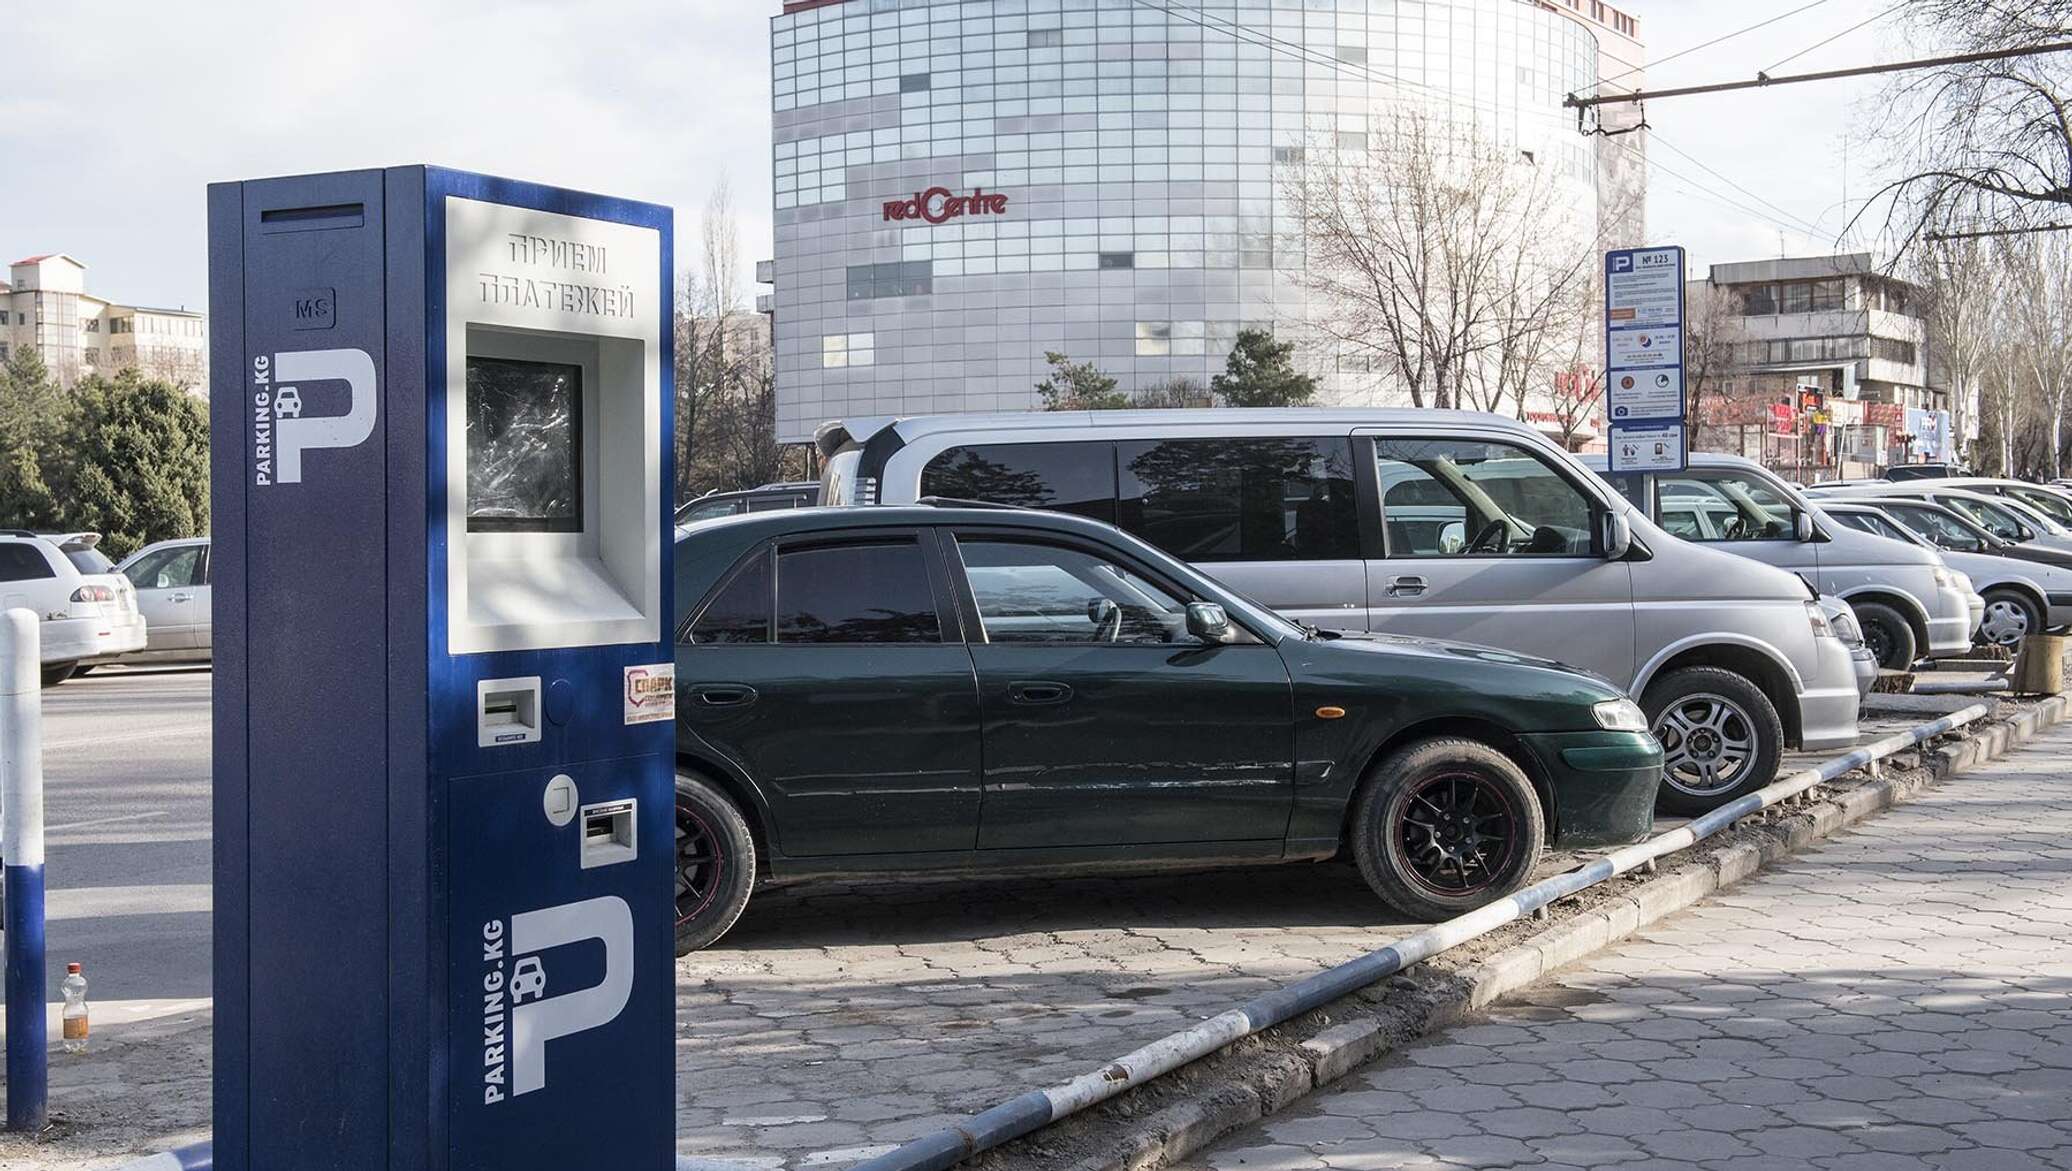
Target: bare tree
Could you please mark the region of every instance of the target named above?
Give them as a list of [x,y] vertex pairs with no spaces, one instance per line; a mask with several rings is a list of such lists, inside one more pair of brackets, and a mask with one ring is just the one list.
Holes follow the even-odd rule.
[[[1885,146],[1887,168],[1896,176],[1868,206],[1885,206],[1896,259],[1932,233],[1949,230],[2031,229],[2072,212],[2072,72],[2059,54],[1953,65],[1900,76],[1887,88],[1874,138]],[[2072,0],[1913,0],[1909,15],[1918,39],[1958,53],[2020,48],[2063,37],[2072,29]]]
[[1921,309],[1927,330],[1931,368],[1947,379],[1951,406],[1953,438],[1961,441],[1982,421],[1973,417],[1974,406],[1982,401],[1982,388],[1991,371],[1991,358],[1999,340],[1992,335],[2005,301],[2003,269],[1995,262],[1986,243],[1975,239],[1945,242],[1920,251],[1914,263],[1917,284],[1923,291]]
[[2038,414],[2045,425],[2047,448],[2040,461],[2054,478],[2062,475],[2067,394],[2072,391],[2072,247],[2060,234],[2004,239],[1997,250],[2012,283],[2009,321],[2020,350],[2019,372],[2033,390]]
[[1688,448],[1697,451],[1704,422],[1706,402],[1723,397],[1725,381],[1736,371],[1735,349],[1741,338],[1741,316],[1733,293],[1707,282],[1701,286],[1696,296],[1687,298],[1684,343],[1685,410]]
[[705,491],[738,489],[805,474],[804,452],[784,448],[776,439],[774,365],[768,321],[745,304],[740,236],[727,181],[722,177],[713,189],[701,216],[696,265],[680,285],[675,326],[677,497],[680,502]]
[[1565,333],[1578,292],[1596,268],[1590,242],[1563,230],[1575,218],[1562,213],[1566,193],[1551,170],[1528,155],[1496,146],[1469,125],[1450,123],[1419,107],[1402,107],[1374,119],[1379,127],[1362,150],[1309,147],[1284,172],[1281,183],[1305,235],[1308,261],[1300,279],[1321,305],[1316,327],[1345,351],[1365,355],[1419,406],[1450,407],[1473,404],[1495,409],[1543,379]]

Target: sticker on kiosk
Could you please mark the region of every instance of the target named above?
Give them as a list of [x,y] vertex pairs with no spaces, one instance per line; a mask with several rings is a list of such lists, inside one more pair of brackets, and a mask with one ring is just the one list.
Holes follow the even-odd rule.
[[675,670],[673,662],[653,665],[629,666],[624,669],[624,723],[630,725],[675,719]]

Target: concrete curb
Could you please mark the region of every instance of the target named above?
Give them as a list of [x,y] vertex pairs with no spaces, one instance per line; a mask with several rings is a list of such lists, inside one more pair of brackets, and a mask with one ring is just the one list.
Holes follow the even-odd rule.
[[1855,825],[1956,774],[2004,757],[2069,716],[2072,699],[2057,695],[2001,721],[1980,726],[1957,742],[1901,755],[1900,768],[1927,765],[1928,779],[1886,776],[1873,765],[1873,780],[1782,813],[1765,841],[1736,843],[1706,859],[1673,868],[1587,911],[1572,916],[1462,971],[1452,987],[1440,992],[1421,1028],[1406,1037],[1388,1021],[1365,1019],[1327,1027],[1299,1044],[1299,1059],[1276,1057],[1245,1069],[1239,1078],[1207,1082],[1180,1099],[1138,1118],[1111,1140],[1105,1156],[1080,1164],[1082,1171],[1146,1171],[1171,1166],[1236,1128],[1252,1124],[1392,1051],[1398,1044],[1451,1023],[1539,980],[1542,976],[1597,951],[1844,828]]

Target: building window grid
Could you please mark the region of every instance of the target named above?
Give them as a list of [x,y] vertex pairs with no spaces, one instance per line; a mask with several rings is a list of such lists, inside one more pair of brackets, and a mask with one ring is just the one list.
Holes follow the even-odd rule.
[[[1239,183],[1238,205],[1271,199],[1276,146],[1301,145],[1315,115],[1328,119],[1334,136],[1369,134],[1365,112],[1390,90],[1259,48],[1237,45],[1149,9],[1064,10],[1061,3],[1032,0],[1028,17],[962,19],[963,4],[909,4],[836,18],[840,5],[782,18],[776,37],[780,110],[894,92],[903,77],[926,70],[930,89],[898,95],[898,125],[777,144],[778,209],[850,200],[852,169],[947,159],[963,185],[997,188],[1150,181]],[[1476,21],[1465,5],[1430,23],[1354,12],[1309,11],[1285,0],[1272,10],[1233,12],[1248,23],[1335,57],[1339,46],[1367,44],[1370,69],[1475,91],[1484,116],[1493,108],[1506,138],[1547,138],[1560,119],[1534,116],[1528,108],[1594,74],[1596,50],[1579,27],[1506,17]],[[1130,216],[1120,225],[1073,219],[1008,220],[971,233],[972,224],[900,228],[899,256],[942,276],[1097,267],[1127,251],[1132,268],[1261,268],[1300,266],[1302,250],[1294,228],[1226,214],[1158,225]],[[1113,44],[1119,32],[1132,41],[1189,45],[1189,57],[1117,63],[1096,59],[1097,43]],[[1555,146],[1569,173],[1587,183],[1595,177],[1591,153],[1573,145]],[[860,175],[849,216],[875,216],[883,179],[862,190]],[[1018,200],[1013,214],[1049,217],[1049,205]],[[1436,0],[1428,10],[1438,17],[1450,6]]]

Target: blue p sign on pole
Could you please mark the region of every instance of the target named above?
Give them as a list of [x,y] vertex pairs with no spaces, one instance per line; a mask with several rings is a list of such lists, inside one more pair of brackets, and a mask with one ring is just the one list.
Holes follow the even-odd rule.
[[47,1059],[43,805],[40,733],[40,632],[35,612],[15,608],[0,616],[0,856],[4,856],[5,989],[7,1128],[14,1131],[39,1131],[47,1121]]

